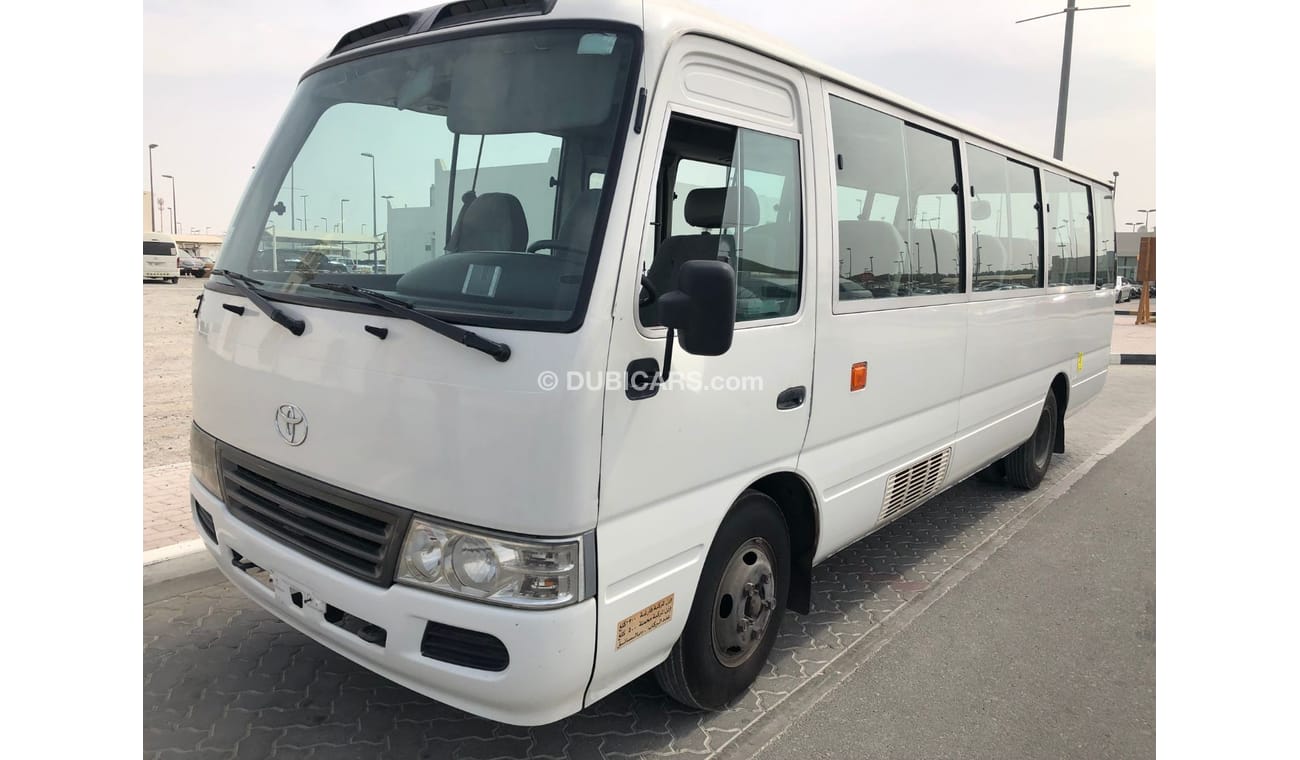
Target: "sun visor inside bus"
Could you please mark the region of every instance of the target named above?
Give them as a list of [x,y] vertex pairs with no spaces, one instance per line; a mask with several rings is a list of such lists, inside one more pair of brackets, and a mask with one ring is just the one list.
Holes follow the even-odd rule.
[[479,135],[527,132],[558,133],[602,124],[608,119],[617,97],[615,87],[622,68],[607,56],[576,54],[573,50],[545,49],[478,50],[458,60],[449,98],[447,125],[454,133]]

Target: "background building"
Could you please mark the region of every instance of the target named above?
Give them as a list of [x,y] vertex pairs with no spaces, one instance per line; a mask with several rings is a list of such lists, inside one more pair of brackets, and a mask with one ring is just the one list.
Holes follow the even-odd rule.
[[1155,229],[1148,231],[1144,228],[1140,228],[1135,232],[1117,232],[1117,274],[1136,282],[1137,266],[1137,258],[1142,238],[1156,238]]

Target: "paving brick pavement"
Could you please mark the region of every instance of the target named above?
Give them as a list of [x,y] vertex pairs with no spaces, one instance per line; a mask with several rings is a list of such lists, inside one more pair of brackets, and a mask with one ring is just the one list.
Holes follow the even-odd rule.
[[1154,322],[1142,325],[1134,324],[1135,317],[1127,315],[1116,315],[1114,318],[1111,345],[1111,354],[1156,354],[1156,326]]
[[296,632],[223,583],[160,600],[144,609],[144,746],[148,758],[212,757],[343,758],[366,757],[483,759],[508,757],[587,758],[709,756],[735,740],[869,635],[885,619],[920,597],[945,574],[963,567],[973,551],[1019,517],[1096,452],[1117,440],[1128,423],[1154,411],[1154,367],[1112,367],[1105,393],[1071,420],[1068,453],[1058,456],[1039,491],[1023,492],[973,481],[966,482],[872,536],[855,543],[814,570],[813,612],[786,617],[767,667],[748,694],[725,712],[702,713],[683,708],[665,697],[647,675],[578,714],[545,727],[519,728],[480,719],[427,699],[370,672]]
[[190,465],[188,461],[179,463],[148,468],[144,470],[143,529],[143,551],[148,551],[198,538],[190,516],[189,491]]

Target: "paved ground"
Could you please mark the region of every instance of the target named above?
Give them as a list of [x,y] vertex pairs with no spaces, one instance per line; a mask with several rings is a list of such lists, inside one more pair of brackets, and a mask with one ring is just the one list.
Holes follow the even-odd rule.
[[190,364],[194,327],[193,308],[206,280],[183,276],[178,284],[144,282],[144,440],[143,465],[145,469],[188,461],[189,431],[191,420]]
[[[1149,755],[1126,724],[1121,731],[1107,717],[1120,710],[1141,730],[1154,684],[1143,670],[1129,668],[1127,681],[1116,682],[1108,656],[1143,664],[1127,647],[1108,648],[1128,625],[1139,638],[1150,633],[1130,607],[1152,571],[1139,555],[1127,580],[1099,572],[1079,577],[1079,562],[1104,564],[1131,544],[1111,537],[1142,536],[1151,519],[1147,501],[1127,501],[1147,486],[1141,480],[1110,492],[1095,482],[1117,480],[1092,468],[1155,416],[1154,367],[1112,366],[1105,392],[1069,422],[1069,452],[1057,456],[1045,484],[1030,494],[969,481],[833,558],[815,571],[813,613],[788,616],[766,670],[749,694],[726,712],[702,715],[674,705],[645,676],[574,717],[540,728],[516,728],[475,718],[395,686],[297,633],[222,583],[154,586],[144,612],[144,740],[147,757],[406,757],[434,758],[696,756],[748,757],[766,745],[769,758],[805,755],[795,733],[779,736],[781,729],[801,730],[800,716],[841,707],[835,732],[838,756],[866,753],[874,736],[902,742],[901,727],[876,726],[853,701],[874,683],[846,677],[870,668],[894,668],[894,714],[920,732],[939,719],[905,712],[926,694],[945,695],[949,703],[999,722],[971,735],[985,744],[929,744],[935,756],[1016,757],[1030,744],[995,745],[1001,727],[1025,742],[1058,727],[1038,720],[1051,707],[1070,711],[1071,731],[1044,739],[1051,755],[1098,757],[1113,747]],[[1048,521],[1072,510],[1061,498],[1079,487],[1083,500],[1108,499],[1094,515],[1113,526],[1114,534],[1080,514],[1074,524]],[[1081,617],[1115,617],[1113,622],[1083,620],[1070,629],[1070,599],[1051,599],[1050,589],[1095,593],[1078,604]],[[924,656],[909,662],[890,659],[914,647],[948,659],[952,667],[937,669]],[[1003,642],[991,632],[1004,616],[1027,624]],[[982,681],[981,707],[950,691]],[[982,672],[967,660],[983,656],[996,659]],[[1145,458],[1152,443],[1148,435],[1134,447]],[[903,636],[922,636],[931,635],[915,644],[901,645]],[[1057,646],[1073,663],[1053,658],[1051,646]],[[1072,674],[1073,685],[1043,671]],[[1045,605],[1042,621],[1034,618],[1038,603]],[[1022,580],[1020,589],[1006,583],[1008,576]],[[950,630],[946,646],[936,638]],[[987,641],[973,634],[988,629]]]
[[147,282],[143,285],[144,325],[144,516],[143,549],[147,551],[197,538],[190,520],[187,493],[189,478],[189,434],[191,419],[190,369],[195,299],[207,280],[183,277],[178,284]]
[[[1155,425],[1154,421],[1041,513],[954,591],[945,595],[875,657],[825,695],[758,756],[762,760],[845,757],[845,739],[862,738],[853,758],[1138,758],[1155,756]],[[780,724],[786,716],[778,712],[768,718]]]
[[1135,325],[1135,316],[1129,315],[1115,315],[1114,320],[1111,347],[1112,354],[1156,354],[1156,322],[1141,325]]

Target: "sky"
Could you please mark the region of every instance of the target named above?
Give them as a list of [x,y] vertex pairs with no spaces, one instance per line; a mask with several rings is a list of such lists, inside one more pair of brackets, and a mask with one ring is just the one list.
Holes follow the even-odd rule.
[[[183,230],[223,232],[239,198],[303,71],[322,56],[345,32],[376,19],[421,6],[420,0],[281,0],[275,4],[250,0],[146,0],[144,7],[144,133],[141,148],[143,190],[149,188],[148,142],[160,145],[153,152],[154,188],[171,208],[171,182],[160,175],[175,175],[177,215]],[[1053,144],[1064,24],[1063,15],[1016,25],[1017,20],[1062,9],[1062,0],[819,0],[815,4],[766,0],[696,0],[697,4],[781,38],[813,57],[969,125],[1048,156]],[[1064,161],[1098,177],[1120,172],[1115,212],[1119,227],[1144,218],[1136,209],[1155,208],[1155,9],[1152,0],[1133,0],[1131,7],[1078,13],[1076,17]],[[816,7],[817,13],[791,12]]]

